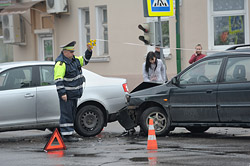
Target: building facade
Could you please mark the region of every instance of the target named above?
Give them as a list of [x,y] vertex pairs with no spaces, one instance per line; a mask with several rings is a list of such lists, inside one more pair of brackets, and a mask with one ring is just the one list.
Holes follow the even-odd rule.
[[[130,91],[143,80],[142,75],[142,65],[149,50],[155,50],[153,46],[144,45],[137,37],[144,33],[138,29],[138,25],[142,23],[152,23],[157,30],[157,18],[145,18],[143,14],[143,4],[142,0],[128,0],[124,1],[118,0],[17,0],[5,0],[0,3],[1,16],[0,47],[0,62],[12,61],[37,60],[55,60],[61,51],[60,46],[74,40],[77,42],[76,55],[83,54],[90,39],[96,39],[97,41],[91,62],[86,68],[92,71],[105,76],[122,77],[127,79]],[[224,50],[229,47],[236,44],[245,44],[249,43],[249,11],[250,5],[248,0],[180,0],[179,9],[180,35],[181,57],[181,70],[189,65],[188,61],[194,51],[195,45],[199,43],[203,46],[203,53],[209,54],[219,50]],[[169,78],[173,77],[177,72],[176,59],[176,16],[170,17],[161,17],[162,25],[164,49],[164,55],[167,68],[167,74]],[[19,15],[21,31],[22,35],[20,41],[7,41],[4,37],[4,15]]]

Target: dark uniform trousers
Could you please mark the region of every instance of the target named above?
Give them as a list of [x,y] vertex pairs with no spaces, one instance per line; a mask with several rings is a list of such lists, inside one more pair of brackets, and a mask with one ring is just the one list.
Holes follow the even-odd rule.
[[74,122],[76,114],[77,100],[78,99],[68,99],[67,102],[66,102],[60,98],[60,110],[61,114],[60,119],[60,129],[61,135],[72,135],[74,132]]

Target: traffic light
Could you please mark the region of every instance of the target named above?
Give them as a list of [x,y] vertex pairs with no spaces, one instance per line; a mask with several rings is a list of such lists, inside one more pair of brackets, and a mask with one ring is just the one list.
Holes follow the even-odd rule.
[[138,28],[144,32],[144,35],[143,36],[139,36],[139,40],[143,41],[145,45],[152,45],[153,42],[152,41],[154,40],[152,35],[155,33],[152,33],[153,31],[151,33],[150,29],[152,29],[150,23],[146,23],[144,24],[140,24],[139,23]]

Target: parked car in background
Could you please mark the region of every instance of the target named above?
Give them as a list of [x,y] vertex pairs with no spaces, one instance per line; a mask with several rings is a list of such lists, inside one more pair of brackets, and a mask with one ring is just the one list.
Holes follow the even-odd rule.
[[165,136],[176,127],[184,127],[191,132],[196,133],[202,133],[209,129],[209,127],[250,127],[250,45],[240,45],[238,46],[232,47],[223,52],[207,56],[191,65],[181,72],[170,81],[167,83],[159,85],[160,84],[147,83],[149,88],[145,88],[145,83],[143,83],[129,94],[128,98],[129,104],[127,112],[129,117],[133,120],[134,126],[139,125],[146,134],[148,130],[148,122],[151,117],[154,121],[154,125],[157,136]]
[[[53,129],[59,126],[59,121],[60,113],[58,96],[54,82],[54,62],[41,62],[35,61],[33,62],[20,62],[0,63],[0,115],[0,131],[4,131],[28,129]],[[83,86],[83,95],[78,102],[77,113],[75,123],[76,132],[80,135],[85,136],[94,136],[100,133],[103,128],[108,122],[116,121],[116,116],[119,110],[126,106],[126,98],[125,96],[128,92],[126,80],[121,78],[113,78],[103,77],[86,69],[82,69],[86,81]]]

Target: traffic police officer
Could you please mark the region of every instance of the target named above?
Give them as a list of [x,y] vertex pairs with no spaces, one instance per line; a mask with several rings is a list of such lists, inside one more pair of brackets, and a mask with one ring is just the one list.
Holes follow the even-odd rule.
[[57,58],[55,62],[54,71],[54,78],[57,90],[59,96],[60,106],[60,130],[62,137],[65,142],[77,142],[79,139],[73,136],[74,128],[74,121],[76,113],[77,101],[82,95],[83,89],[82,85],[85,79],[82,73],[81,66],[87,65],[92,55],[91,45],[87,44],[87,49],[85,52],[85,56],[80,56],[78,57],[74,55],[75,48],[74,47],[77,42],[73,41],[68,44],[61,46],[62,50],[60,54]]

